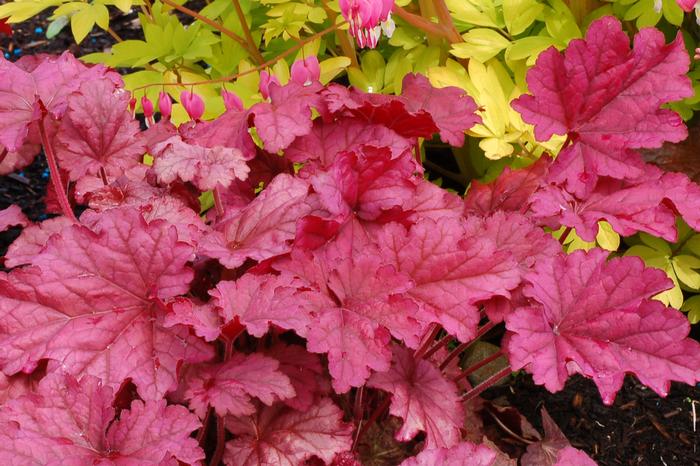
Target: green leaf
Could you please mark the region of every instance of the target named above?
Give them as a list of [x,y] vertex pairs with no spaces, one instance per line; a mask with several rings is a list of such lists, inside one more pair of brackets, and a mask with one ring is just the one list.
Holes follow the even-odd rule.
[[673,257],[672,261],[676,275],[681,282],[693,290],[700,290],[700,274],[693,269],[700,269],[700,259],[694,256],[688,255],[680,255]]
[[62,15],[51,21],[46,30],[46,38],[51,39],[58,35],[70,21],[68,16]]
[[690,323],[693,324],[700,322],[700,295],[695,295],[686,300],[682,305],[680,310],[687,313],[687,316]]
[[[76,43],[80,44],[84,38],[88,35],[93,28],[96,21],[96,17],[91,6],[86,4],[85,4],[83,8],[71,16],[71,29]],[[102,5],[103,9],[104,5]]]
[[511,44],[509,40],[497,32],[491,29],[481,28],[475,28],[462,35],[464,42],[453,44],[451,49],[451,53],[458,58],[474,58],[482,63],[487,61],[496,55]]
[[535,0],[503,0],[503,13],[506,26],[511,35],[517,35],[525,31],[535,20],[539,16],[545,7]]
[[506,51],[505,58],[508,61],[513,61],[532,58],[536,58],[539,53],[556,43],[553,38],[546,36],[528,36],[514,41]]

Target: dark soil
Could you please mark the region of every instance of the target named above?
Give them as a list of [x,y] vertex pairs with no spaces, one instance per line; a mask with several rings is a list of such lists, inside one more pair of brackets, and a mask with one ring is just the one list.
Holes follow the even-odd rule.
[[[564,389],[559,393],[551,394],[541,387],[534,385],[529,375],[517,375],[509,384],[492,388],[483,395],[495,403],[514,406],[541,432],[540,409],[544,406],[574,446],[585,451],[603,466],[623,465],[700,466],[700,388],[675,383],[668,397],[663,399],[629,376],[612,407],[604,407],[594,383],[579,376],[571,378]],[[47,14],[43,14],[29,22],[13,26],[14,35],[10,38],[0,36],[0,52],[12,61],[27,53],[60,53],[67,49],[78,55],[104,50],[114,42],[107,33],[97,28],[77,47],[67,26],[57,37],[49,41],[42,35],[48,25]],[[20,172],[0,178],[0,210],[13,203],[20,205],[31,220],[38,221],[46,218],[43,200],[49,175],[44,158],[38,157],[34,163]],[[696,126],[691,132],[692,141],[683,146],[683,155],[667,147],[656,153],[646,154],[647,159],[666,168],[684,171],[700,182],[700,167],[695,143],[700,136],[700,130]],[[135,14],[113,17],[111,24],[115,32],[124,38],[138,37],[140,31],[133,26]],[[510,437],[493,422],[487,424],[487,430],[504,439],[499,445],[513,455],[523,452],[527,444]],[[4,254],[8,246],[21,231],[18,227],[0,234],[0,257]],[[699,329],[694,329],[695,339]]]

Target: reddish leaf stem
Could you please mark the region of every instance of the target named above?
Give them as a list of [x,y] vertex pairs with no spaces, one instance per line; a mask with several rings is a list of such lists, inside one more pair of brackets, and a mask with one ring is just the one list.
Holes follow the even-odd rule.
[[257,63],[261,63],[265,61],[264,58],[257,47],[253,38],[244,13],[241,7],[239,0],[232,0],[235,9],[245,37],[248,44],[249,49],[254,56]]
[[435,354],[439,349],[445,346],[455,339],[451,335],[447,335],[439,341],[439,343],[435,345],[429,350],[425,353],[424,358],[427,359],[431,356]]
[[449,10],[444,0],[434,0],[434,7],[441,25],[445,28],[446,32],[449,36],[448,40],[452,43],[464,42],[457,29],[456,29]]
[[571,227],[567,227],[562,233],[559,239],[559,243],[563,246],[565,242],[569,235],[572,230],[572,228]]
[[[420,16],[409,12],[398,5],[394,5],[392,12],[394,14],[410,25],[428,34],[443,38],[451,43],[455,42],[453,35],[443,25],[434,23]],[[461,36],[457,35],[460,38],[456,42],[462,42]]]
[[224,209],[223,202],[221,196],[220,189],[219,191],[218,185],[213,191],[213,195],[215,208],[217,213],[217,216],[221,218],[224,214]]
[[452,360],[474,343],[485,334],[497,325],[493,322],[490,321],[480,328],[479,328],[474,338],[470,342],[462,343],[451,352],[448,355],[445,359],[440,365],[440,369],[444,370]]
[[433,328],[429,330],[424,338],[423,342],[419,348],[415,351],[414,356],[416,360],[422,357],[428,349],[431,344],[432,344],[440,329],[440,326],[437,324],[431,324]]
[[204,419],[202,422],[202,427],[199,431],[197,435],[196,439],[199,445],[203,447],[203,442],[206,436],[211,417],[214,408],[209,407],[207,411]]
[[109,185],[108,179],[104,167],[100,167],[99,173],[104,185],[105,186]]
[[212,458],[209,464],[211,466],[218,466],[220,463],[223,456],[225,444],[225,430],[224,421],[221,416],[217,415],[217,433],[216,448],[212,456]]
[[358,434],[355,439],[352,447],[352,451],[355,451],[357,446],[362,438],[366,433],[371,425],[375,423],[380,416],[384,413],[389,406],[391,401],[391,396],[387,395],[383,402],[374,410],[365,424],[361,428]]
[[478,370],[493,361],[497,359],[504,354],[500,350],[480,361],[464,370],[459,374],[451,379],[455,382],[462,378],[467,376]]
[[512,374],[512,370],[509,365],[507,366],[491,376],[479,385],[468,391],[462,396],[461,400],[465,402],[469,401],[473,399],[487,389],[494,385],[499,381],[509,375]]
[[46,131],[45,124],[46,110],[42,109],[44,114],[39,121],[39,127],[41,138],[50,172],[50,174],[59,204],[64,215],[70,219],[75,223],[79,223],[73,211],[63,186],[54,151]]

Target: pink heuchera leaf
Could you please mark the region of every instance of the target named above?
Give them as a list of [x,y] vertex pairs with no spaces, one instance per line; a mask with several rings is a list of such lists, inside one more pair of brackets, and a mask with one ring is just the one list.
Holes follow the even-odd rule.
[[62,167],[68,171],[71,180],[77,180],[88,174],[97,175],[103,168],[107,175],[117,176],[139,163],[145,151],[145,147],[141,141],[138,122],[133,119],[128,109],[129,95],[121,89],[115,90],[113,83],[103,80],[92,80],[83,82],[78,92],[68,98],[68,106],[55,140],[56,155]]
[[461,197],[437,186],[433,183],[424,179],[417,179],[414,195],[401,207],[408,213],[408,218],[412,223],[416,222],[422,218],[428,218],[438,221],[444,217],[461,218],[464,210],[463,201]]
[[282,400],[286,405],[302,412],[306,411],[312,407],[316,398],[320,395],[326,395],[330,389],[325,372],[318,355],[310,353],[300,346],[296,345],[287,345],[283,343],[278,343],[265,351],[265,354],[279,361],[279,371],[288,377],[297,396]]
[[411,149],[411,141],[399,135],[390,129],[380,124],[371,124],[356,118],[343,118],[330,123],[325,122],[321,119],[315,120],[311,132],[305,136],[299,137],[285,150],[285,157],[294,162],[316,161],[321,168],[327,168],[333,163],[339,153],[348,151],[353,152],[363,145],[373,145],[377,147],[390,148],[392,159]]
[[462,442],[450,448],[444,448],[428,449],[423,451],[417,456],[404,460],[400,466],[434,466],[438,465],[445,466],[494,466],[498,454],[484,445],[476,445],[469,442]]
[[19,237],[9,246],[8,251],[5,256],[5,265],[8,267],[14,267],[24,264],[31,264],[34,259],[41,251],[45,246],[48,240],[54,233],[58,233],[74,223],[64,215],[56,218],[49,219],[37,224],[30,225],[22,231]]
[[0,276],[0,313],[6,323],[0,331],[0,344],[4,349],[0,362],[4,373],[30,372],[43,357],[54,361],[70,374],[88,374],[100,377],[107,386],[118,387],[124,378],[132,378],[142,399],[157,399],[176,386],[176,372],[179,362],[197,362],[209,359],[213,351],[184,327],[165,329],[162,323],[163,313],[157,302],[188,291],[193,274],[186,264],[192,257],[192,246],[177,241],[176,230],[161,220],[147,224],[135,209],[123,208],[104,212],[91,231],[87,227],[75,225],[50,238],[45,249],[31,261],[37,267],[15,270],[4,279]]
[[0,210],[0,233],[14,226],[25,226],[29,224],[29,220],[28,219],[19,206],[13,204],[4,210]]
[[186,142],[209,148],[220,147],[224,147],[238,149],[242,154],[245,160],[250,160],[256,155],[256,146],[248,130],[248,123],[250,112],[241,110],[230,109],[215,120],[211,121],[204,121],[193,124],[188,123],[181,125],[179,129],[183,137]]
[[545,433],[544,438],[537,442],[531,443],[521,458],[521,466],[596,466],[596,464],[590,457],[580,450],[573,448],[568,440],[555,422],[543,406],[541,411],[543,428]]
[[30,73],[26,72],[4,58],[0,56],[0,73],[3,77],[0,87],[0,126],[0,144],[12,152],[21,150],[29,130],[29,125],[40,117],[41,113],[35,97],[36,90],[35,85]]
[[404,423],[395,438],[400,441],[410,441],[422,430],[426,433],[426,449],[453,447],[461,441],[460,429],[464,421],[464,413],[455,384],[445,379],[439,369],[426,360],[414,358],[413,352],[406,348],[395,345],[393,351],[393,359],[391,367],[388,371],[373,374],[366,385],[391,393],[390,414],[402,418]]
[[410,73],[405,76],[403,80],[401,97],[404,98],[408,109],[413,112],[424,110],[429,113],[439,130],[440,137],[442,141],[456,147],[461,147],[464,143],[464,133],[474,125],[481,122],[481,118],[475,114],[477,107],[476,102],[460,88],[454,87],[434,88],[424,75]]
[[612,404],[626,373],[633,373],[644,383],[662,396],[667,394],[672,379],[693,385],[700,376],[700,344],[688,338],[689,324],[681,313],[648,298],[670,287],[671,283],[661,270],[645,268],[640,259],[631,257],[617,258],[606,262],[607,251],[594,249],[587,253],[577,251],[570,255],[559,255],[547,261],[539,261],[526,279],[529,283],[523,292],[534,301],[530,305],[519,308],[506,317],[506,327],[513,333],[508,340],[507,349],[511,365],[515,370],[523,368],[532,373],[535,381],[553,392],[561,389],[570,374],[580,373],[595,380],[605,404]]
[[429,112],[421,108],[414,111],[409,110],[409,105],[406,100],[399,96],[392,96],[381,94],[365,93],[355,89],[351,89],[335,84],[330,84],[323,92],[329,111],[337,115],[351,115],[372,124],[379,124],[391,129],[404,138],[429,137],[439,131]]
[[343,413],[329,398],[321,398],[309,409],[303,412],[296,411],[279,403],[273,406],[260,409],[254,416],[241,418],[226,417],[226,428],[237,437],[226,444],[224,463],[228,466],[256,466],[266,464],[281,466],[297,466],[314,456],[320,458],[325,464],[329,464],[336,454],[350,450],[352,443],[352,424],[342,423]]
[[0,143],[0,176],[2,176],[23,168],[31,164],[35,157],[41,150],[39,144],[31,144],[32,136],[30,135],[26,143],[17,150],[15,151],[11,151],[6,148]]
[[275,359],[256,353],[248,355],[236,353],[229,360],[223,363],[197,366],[187,374],[185,396],[191,409],[201,418],[205,416],[208,406],[212,406],[219,415],[246,416],[255,413],[256,409],[250,398],[255,397],[270,406],[277,400],[295,397],[295,392],[288,377],[279,371],[279,362]]
[[190,181],[202,191],[212,190],[219,185],[227,187],[236,179],[245,180],[250,171],[239,149],[221,147],[207,148],[187,143],[176,136],[154,146],[153,150],[155,157],[153,168],[161,183],[170,183],[179,178],[184,181]]
[[544,184],[544,180],[552,161],[549,157],[543,156],[527,168],[514,170],[509,167],[505,168],[501,174],[493,182],[485,184],[474,179],[471,184],[464,201],[465,205],[465,212],[482,215],[488,215],[498,210],[525,213],[528,207],[529,198],[540,186]]
[[695,6],[697,2],[697,0],[676,0],[676,3],[681,7],[683,11],[687,12],[691,12]]
[[221,281],[210,293],[216,306],[220,308],[225,321],[228,322],[238,318],[250,334],[257,337],[261,337],[268,332],[270,324],[286,329],[295,331],[298,335],[305,337],[311,321],[309,306],[305,302],[309,293],[297,291],[302,285],[301,281],[288,274],[276,275],[260,275],[246,274],[235,281]]
[[676,241],[675,213],[663,203],[666,193],[658,177],[643,176],[638,180],[630,181],[601,177],[593,190],[584,199],[580,199],[558,186],[549,185],[533,195],[531,199],[531,216],[544,224],[556,230],[562,225],[575,228],[578,235],[585,241],[594,241],[598,230],[598,221],[605,220],[610,223],[614,231],[624,236],[629,236],[641,231],[672,241]]
[[8,402],[0,413],[0,424],[4,425],[0,438],[0,460],[5,464],[42,465],[85,464],[124,465],[154,465],[171,464],[175,459],[192,464],[204,459],[204,454],[190,434],[201,426],[196,417],[182,406],[167,406],[165,401],[133,401],[129,410],[122,410],[117,420],[112,405],[114,399],[112,389],[101,384],[98,378],[85,376],[79,381],[69,375],[53,374],[40,381],[37,392]]
[[291,82],[284,86],[280,86],[273,82],[269,85],[270,102],[262,102],[253,106],[250,111],[254,116],[254,123],[258,134],[262,140],[265,148],[268,152],[275,153],[289,146],[296,137],[303,136],[312,130],[311,107],[321,108],[322,102],[318,93],[323,87],[316,82],[306,86]]
[[199,245],[199,252],[217,259],[226,267],[235,268],[244,263],[247,258],[259,261],[289,252],[291,242],[295,236],[297,220],[311,211],[311,206],[306,202],[309,186],[306,181],[284,174],[278,176],[247,206],[221,226],[222,231],[215,231],[203,238]]
[[328,171],[319,172],[309,179],[318,196],[320,204],[341,222],[345,221],[352,214],[363,220],[375,220],[385,212],[394,209],[399,209],[413,197],[415,190],[415,185],[412,174],[416,171],[414,161],[408,151],[398,158],[392,159],[390,150],[371,146],[362,146],[358,151],[339,154]]
[[328,353],[329,372],[333,378],[333,388],[338,393],[347,392],[350,388],[363,385],[370,374],[370,369],[383,372],[389,368],[391,359],[389,345],[392,335],[412,347],[417,347],[424,326],[417,314],[417,306],[403,294],[413,286],[410,278],[382,262],[377,252],[368,247],[366,251],[353,253],[352,258],[340,251],[347,251],[348,243],[335,250],[327,248],[312,253],[293,253],[291,267],[295,267],[297,276],[307,281],[306,287],[316,290],[315,315],[307,334],[307,349],[315,353]]
[[641,174],[641,158],[629,149],[660,147],[664,141],[679,142],[688,135],[679,115],[669,110],[659,108],[665,103],[693,95],[689,79],[685,75],[688,69],[689,58],[680,33],[671,44],[665,45],[662,32],[652,28],[642,29],[635,37],[633,50],[618,20],[612,17],[605,17],[591,23],[584,40],[572,40],[563,56],[553,47],[540,54],[535,66],[528,72],[527,81],[532,95],[522,96],[513,102],[513,107],[521,113],[525,121],[534,125],[537,140],[547,140],[554,134],[567,134],[572,142],[560,152],[557,163],[550,170],[550,180],[560,183],[566,181],[567,190],[580,196],[591,190],[598,176],[607,176],[615,178],[635,178]]
[[216,307],[211,303],[196,303],[191,300],[186,298],[178,297],[168,304],[169,313],[165,317],[163,324],[166,327],[175,327],[179,325],[186,325],[190,327],[195,331],[196,335],[208,341],[214,341],[220,336],[221,332],[222,321]]
[[496,243],[483,232],[480,219],[468,219],[443,218],[437,222],[431,219],[422,219],[408,230],[395,223],[386,225],[378,240],[383,256],[400,271],[409,275],[416,284],[408,293],[429,314],[432,321],[440,323],[446,330],[462,341],[469,341],[474,337],[479,319],[479,311],[475,303],[497,296],[509,297],[509,291],[517,286],[520,281],[520,274],[510,253],[499,249]]

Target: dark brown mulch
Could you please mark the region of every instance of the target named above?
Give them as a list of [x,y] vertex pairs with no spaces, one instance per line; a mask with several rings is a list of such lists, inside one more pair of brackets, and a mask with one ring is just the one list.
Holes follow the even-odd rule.
[[[572,377],[561,392],[552,395],[542,387],[535,385],[529,375],[518,375],[510,384],[490,389],[484,396],[515,407],[541,432],[540,409],[544,406],[563,431],[574,447],[584,450],[601,465],[648,466],[652,465],[669,466],[700,466],[700,388],[674,383],[668,397],[662,398],[639,383],[635,378],[628,376],[613,405],[608,407],[603,404],[594,382],[579,376]],[[515,450],[525,448],[523,443],[509,442]]]

